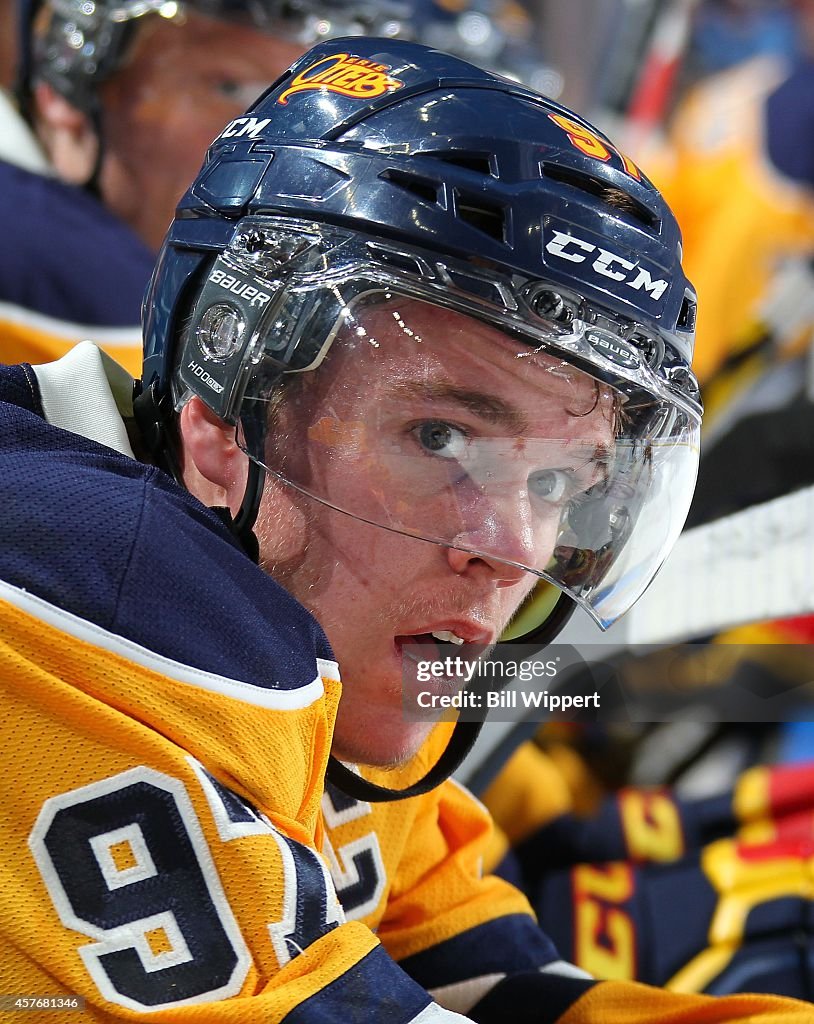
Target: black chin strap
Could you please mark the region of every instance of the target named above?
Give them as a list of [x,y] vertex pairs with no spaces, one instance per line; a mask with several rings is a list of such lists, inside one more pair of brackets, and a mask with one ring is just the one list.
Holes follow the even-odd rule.
[[[456,771],[472,748],[485,722],[481,721],[458,721],[445,749],[438,760],[424,776],[411,785],[400,790],[390,789],[371,782],[358,774],[334,757],[330,757],[326,774],[328,781],[350,797],[359,800],[373,803],[406,799],[423,794],[439,785]],[[532,631],[519,638],[511,643],[536,643],[543,649],[554,640],[574,612],[576,606],[572,599],[563,593],[546,619]]]
[[421,779],[404,789],[395,790],[375,784],[361,777],[336,758],[330,756],[326,776],[329,781],[347,795],[357,800],[369,802],[379,802],[401,800],[424,794],[442,783],[458,768],[471,749],[484,722],[458,721],[445,749],[438,760]]
[[143,388],[141,381],[136,380],[134,384],[133,403],[133,411],[140,440],[153,463],[173,477],[179,484],[183,485],[175,438],[170,426],[173,413],[172,401],[169,393],[160,394],[155,383]]
[[265,469],[253,460],[249,458],[246,488],[240,508],[231,526],[232,530],[255,563],[259,562],[259,547],[257,538],[253,530],[258,513],[266,476]]

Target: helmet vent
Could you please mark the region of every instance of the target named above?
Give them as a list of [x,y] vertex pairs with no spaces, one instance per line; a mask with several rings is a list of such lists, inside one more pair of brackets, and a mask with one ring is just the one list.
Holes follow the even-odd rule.
[[652,231],[658,231],[661,221],[647,207],[621,188],[610,185],[574,168],[542,162],[540,168],[543,176],[592,195],[602,200],[605,205],[622,215],[641,224]]
[[697,305],[693,298],[689,295],[685,295],[682,304],[677,323],[678,329],[693,332],[696,325],[696,315]]
[[391,182],[399,188],[424,201],[434,204],[438,203],[439,183],[420,177],[412,173],[393,168],[389,168],[381,173],[380,177]]
[[503,208],[494,204],[487,203],[480,197],[467,196],[455,188],[455,209],[457,217],[476,229],[492,238],[501,242],[506,242],[506,213]]
[[427,157],[445,162],[482,175],[497,177],[496,169],[493,156],[487,153],[444,151],[421,152],[421,157]]

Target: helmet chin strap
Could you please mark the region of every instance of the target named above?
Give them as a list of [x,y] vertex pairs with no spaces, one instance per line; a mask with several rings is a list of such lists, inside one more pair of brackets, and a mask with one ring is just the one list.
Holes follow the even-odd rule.
[[247,480],[246,487],[240,507],[230,526],[232,531],[240,541],[243,547],[256,564],[259,560],[259,546],[257,537],[254,530],[266,477],[266,471],[261,465],[249,458]]
[[347,795],[357,800],[369,802],[380,802],[400,800],[423,794],[441,784],[458,768],[472,747],[484,722],[458,721],[445,749],[438,760],[421,779],[404,789],[395,790],[375,784],[357,774],[334,756],[330,757],[326,774],[327,780]]
[[[357,800],[373,803],[406,799],[423,794],[439,785],[456,771],[472,748],[484,723],[485,718],[475,721],[457,721],[447,746],[436,763],[416,782],[400,790],[383,787],[364,778],[334,756],[330,757],[326,774],[328,781],[347,795]],[[512,642],[537,643],[542,649],[554,640],[574,612],[577,604],[563,592],[546,620],[532,631]]]

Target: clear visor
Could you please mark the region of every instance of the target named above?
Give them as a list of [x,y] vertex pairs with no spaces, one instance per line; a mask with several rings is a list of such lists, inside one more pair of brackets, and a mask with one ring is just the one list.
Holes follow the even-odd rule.
[[564,356],[562,336],[544,342],[523,340],[466,313],[383,288],[348,300],[307,369],[283,371],[262,345],[241,402],[242,442],[248,455],[272,474],[324,506],[385,529],[471,554],[504,575],[508,565],[553,583],[584,607],[604,629],[627,610],[647,587],[682,528],[692,495],[698,462],[698,419],[692,413],[620,380],[603,381]]

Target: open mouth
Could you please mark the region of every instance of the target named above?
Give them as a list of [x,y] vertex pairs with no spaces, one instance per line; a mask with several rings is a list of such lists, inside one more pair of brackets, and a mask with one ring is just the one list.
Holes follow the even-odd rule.
[[395,641],[398,646],[406,645],[427,646],[437,646],[440,644],[453,644],[456,646],[462,646],[467,642],[451,630],[435,630],[437,631],[415,634],[396,635]]
[[402,657],[414,661],[429,659],[434,661],[442,656],[439,646],[439,640],[433,632],[413,635],[398,635],[394,638],[396,649]]
[[479,661],[486,648],[486,643],[466,639],[453,629],[438,629],[422,633],[398,635],[394,638],[394,645],[401,662],[404,683],[410,691],[418,684],[426,689],[433,690],[438,693],[452,693],[464,689],[471,680],[475,663]]
[[439,630],[428,634],[434,639],[443,643],[451,643],[459,646],[465,643],[464,639],[458,636],[454,632],[447,630]]
[[477,660],[494,646],[495,634],[476,623],[447,623],[425,632],[395,635],[394,644],[399,654],[413,660],[425,660],[459,656],[468,660]]

